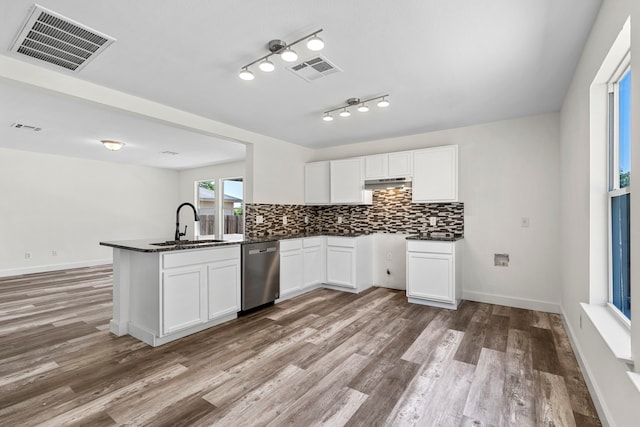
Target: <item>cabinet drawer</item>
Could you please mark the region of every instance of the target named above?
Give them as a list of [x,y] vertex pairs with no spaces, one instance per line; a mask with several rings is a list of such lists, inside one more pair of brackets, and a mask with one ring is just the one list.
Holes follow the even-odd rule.
[[303,241],[303,248],[322,246],[324,237],[318,236],[319,237],[314,237],[304,238]]
[[179,251],[172,253],[163,254],[163,268],[165,269],[196,264],[205,264],[211,262],[240,257],[240,246],[238,245],[224,247],[211,249],[207,249],[188,251]]
[[407,251],[412,252],[439,253],[448,254],[452,254],[454,251],[454,242],[428,241],[418,241],[408,240],[407,243]]
[[327,246],[347,247],[354,248],[356,247],[356,243],[355,238],[347,237],[333,237],[329,236],[331,237],[327,237]]
[[284,251],[301,249],[302,247],[302,239],[287,239],[285,240],[280,240],[280,251]]

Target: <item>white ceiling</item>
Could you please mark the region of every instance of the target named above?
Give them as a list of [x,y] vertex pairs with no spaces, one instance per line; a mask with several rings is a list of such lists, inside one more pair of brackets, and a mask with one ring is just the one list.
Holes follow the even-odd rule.
[[[155,0],[88,2],[82,0],[38,0],[41,5],[118,39],[77,75],[60,69],[63,73],[245,129],[301,145],[317,148],[450,128],[559,110],[601,0],[405,0],[401,1],[357,0],[338,2],[310,0],[179,1]],[[1,120],[8,123],[21,120],[51,129],[61,139],[88,139],[115,138],[126,129],[127,151],[138,150],[141,163],[165,149],[179,152],[193,142],[196,158],[205,159],[198,150],[210,147],[212,156],[227,149],[226,156],[238,155],[238,144],[227,145],[208,136],[188,133],[183,139],[177,129],[101,107],[90,108],[86,103],[74,106],[73,99],[55,100],[55,95],[0,81],[3,103]],[[277,37],[289,42],[320,28],[327,47],[320,53],[344,71],[309,84],[285,69],[279,58],[275,58],[276,71],[268,74],[255,70],[256,79],[248,83],[236,77],[242,66],[267,53],[266,42]],[[0,47],[5,55],[30,60],[7,51],[33,3],[28,0],[14,0],[1,3]],[[327,123],[321,120],[322,111],[343,105],[349,97],[366,98],[388,93],[391,106]],[[302,59],[311,55],[302,44],[295,47]],[[0,130],[1,146],[8,141],[6,129]],[[47,151],[42,143],[32,141],[33,149]],[[71,152],[79,150],[78,144],[66,148]]]

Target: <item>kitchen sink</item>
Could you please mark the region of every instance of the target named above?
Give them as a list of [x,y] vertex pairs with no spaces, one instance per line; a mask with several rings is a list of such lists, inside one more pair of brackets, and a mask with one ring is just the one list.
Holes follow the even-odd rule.
[[199,245],[225,242],[224,240],[208,239],[203,240],[177,240],[154,243],[151,243],[151,245],[158,246],[165,246],[188,245]]

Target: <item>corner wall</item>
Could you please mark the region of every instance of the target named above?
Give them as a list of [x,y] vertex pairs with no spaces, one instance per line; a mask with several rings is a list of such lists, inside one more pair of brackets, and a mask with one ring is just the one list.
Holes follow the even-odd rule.
[[[0,237],[0,276],[5,276],[112,262],[112,249],[98,245],[101,240],[124,240],[171,235],[178,192],[178,173],[174,171],[104,162],[13,150],[0,149],[0,192],[2,199],[0,206]],[[31,258],[25,260],[25,252],[30,252]],[[51,255],[55,249],[57,256]]]
[[[590,152],[590,86],[608,52],[634,7],[631,23],[632,65],[632,116],[636,119],[640,110],[640,62],[640,5],[636,0],[604,0],[567,93],[561,113],[561,213],[560,228],[562,239],[562,310],[570,333],[586,372],[585,378],[595,393],[594,400],[600,404],[600,412],[607,418],[602,422],[618,426],[637,426],[640,403],[640,393],[633,386],[627,374],[628,367],[615,357],[593,325],[581,311],[580,302],[592,303],[590,285],[607,287],[607,283],[596,283],[596,276],[590,276],[590,260],[595,254],[590,253],[590,245],[596,236],[591,236],[590,221],[597,219],[590,216],[591,197],[599,197],[591,194],[591,165],[598,161],[596,152]],[[640,251],[634,251],[640,236],[640,222],[632,220],[631,280],[632,294],[636,295],[640,289],[640,276],[638,268],[640,261]],[[640,134],[637,120],[632,120],[632,169],[637,172],[640,168]],[[631,188],[640,188],[640,173],[631,173]],[[640,305],[636,302],[632,309],[635,314],[640,310]],[[632,213],[632,218],[638,219],[637,208]],[[638,328],[632,325],[632,332],[638,335]],[[634,339],[636,350],[640,345],[639,339]],[[635,350],[636,367],[640,363]]]
[[[558,114],[547,114],[467,127],[317,150],[313,160],[326,160],[454,144],[459,145],[459,201],[464,203],[465,214],[464,229],[466,247],[464,265],[464,298],[468,299],[555,312],[559,312],[560,288],[559,165],[559,147],[560,131]],[[511,261],[509,267],[494,267],[494,253],[508,253]],[[529,217],[530,227],[520,227],[521,217]]]

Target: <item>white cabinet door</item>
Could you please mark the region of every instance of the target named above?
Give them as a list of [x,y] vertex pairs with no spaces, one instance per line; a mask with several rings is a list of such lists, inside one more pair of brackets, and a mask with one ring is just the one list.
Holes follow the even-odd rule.
[[448,202],[457,201],[457,187],[458,189],[457,176],[458,154],[457,145],[454,145],[414,151],[413,183],[412,202]]
[[280,295],[281,297],[301,289],[302,285],[302,277],[303,273],[302,260],[302,249],[295,249],[297,250],[285,251],[280,251]]
[[357,204],[364,203],[371,203],[369,199],[371,192],[364,190],[364,159],[360,158],[354,158],[352,159],[337,160],[330,162],[331,182],[331,203]]
[[322,246],[316,246],[312,247],[303,248],[303,257],[302,264],[304,268],[303,271],[302,287],[305,288],[322,283],[322,271],[323,267],[322,252]]
[[224,316],[230,314],[237,313],[240,309],[240,280],[241,275],[240,260],[238,258],[217,261],[207,265],[208,273],[208,319]]
[[407,263],[408,267],[407,276],[407,295],[411,297],[431,300],[449,303],[454,303],[454,264],[453,255],[443,254],[409,252],[407,255]]
[[330,161],[323,162],[309,163],[305,165],[305,204],[327,204],[331,202],[330,193]]
[[397,177],[409,177],[413,176],[413,152],[408,151],[404,152],[388,153],[388,177],[392,178]]
[[162,335],[190,327],[206,321],[206,296],[207,272],[204,265],[195,265],[187,267],[171,269],[163,271],[162,296]]
[[328,285],[329,284],[351,288],[356,288],[356,280],[355,276],[356,270],[356,248],[337,247],[327,246],[327,252],[326,264],[327,270],[326,277]]
[[386,178],[388,175],[388,154],[381,154],[377,155],[368,156],[364,158],[365,164],[365,179],[377,179]]

